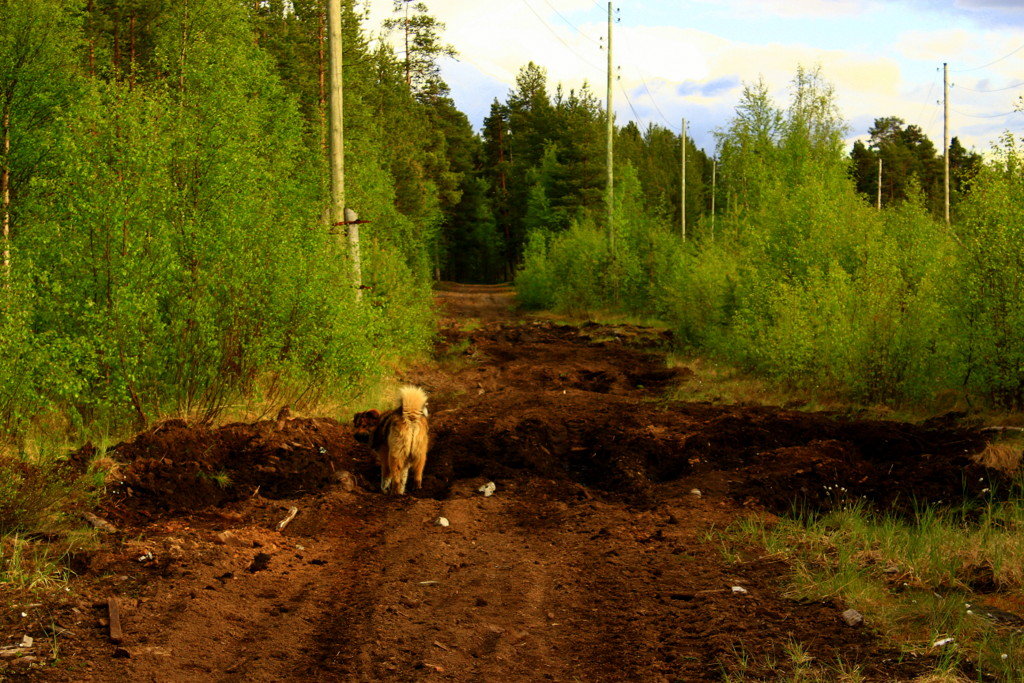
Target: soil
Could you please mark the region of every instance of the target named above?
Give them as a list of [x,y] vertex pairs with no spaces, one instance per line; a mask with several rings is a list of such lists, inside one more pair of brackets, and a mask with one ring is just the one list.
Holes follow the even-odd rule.
[[[625,325],[564,325],[515,314],[509,288],[451,285],[437,296],[445,313],[433,363],[409,370],[398,380],[420,384],[430,393],[432,442],[423,489],[401,499],[376,492],[376,465],[346,423],[318,417],[228,425],[214,429],[171,420],[107,451],[119,464],[119,483],[100,513],[120,530],[105,536],[103,549],[73,557],[76,573],[66,602],[14,606],[3,622],[5,636],[19,640],[25,632],[60,649],[57,664],[0,659],[6,676],[58,681],[301,680],[572,680],[701,681],[738,673],[769,681],[787,670],[786,647],[797,641],[817,661],[860,665],[866,680],[909,680],[935,663],[889,650],[869,627],[850,627],[841,619],[842,603],[795,601],[785,595],[786,564],[751,547],[747,562],[726,563],[714,533],[748,514],[771,516],[799,508],[824,509],[857,501],[899,514],[921,501],[954,502],[989,489],[995,476],[970,458],[986,444],[980,433],[940,421],[918,425],[761,407],[668,401],[665,390],[687,383],[687,372],[666,369],[667,332]],[[124,640],[112,644],[106,622],[108,597],[120,600]],[[276,528],[294,506],[299,512],[282,532]],[[484,497],[477,488],[494,481],[495,495]]]

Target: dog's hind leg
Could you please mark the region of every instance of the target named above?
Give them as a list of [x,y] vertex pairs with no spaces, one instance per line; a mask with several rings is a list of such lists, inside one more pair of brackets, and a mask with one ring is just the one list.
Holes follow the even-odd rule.
[[392,480],[391,476],[389,476],[387,464],[381,464],[381,484],[380,484],[382,493],[388,493],[391,487]]
[[409,473],[409,469],[408,464],[402,467],[399,475],[395,477],[397,485],[397,491],[398,495],[404,495],[406,491],[406,487]]
[[418,489],[422,488],[422,477],[426,461],[426,456],[419,458],[413,463],[413,477],[416,488]]

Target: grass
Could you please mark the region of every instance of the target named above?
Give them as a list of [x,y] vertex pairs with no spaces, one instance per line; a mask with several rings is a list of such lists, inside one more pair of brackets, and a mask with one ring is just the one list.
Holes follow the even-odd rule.
[[[905,653],[937,657],[940,663],[932,680],[960,680],[961,672],[973,669],[1004,680],[1019,680],[1024,664],[1024,620],[1017,621],[1024,611],[1024,503],[1019,495],[1003,502],[992,501],[980,509],[921,509],[911,520],[875,513],[856,505],[820,515],[808,514],[779,519],[747,517],[721,533],[724,559],[729,562],[748,556],[751,543],[758,551],[785,558],[791,567],[787,595],[796,600],[830,601],[861,611],[867,624]],[[935,645],[944,638],[954,639],[945,645]]]

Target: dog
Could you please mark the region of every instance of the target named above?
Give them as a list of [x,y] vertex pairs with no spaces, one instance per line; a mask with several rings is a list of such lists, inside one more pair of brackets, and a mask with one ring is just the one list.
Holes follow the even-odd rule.
[[375,410],[358,413],[353,418],[356,440],[368,445],[375,454],[381,469],[381,492],[386,493],[405,494],[409,474],[411,469],[415,486],[420,489],[429,446],[427,396],[420,387],[404,386],[398,392],[398,406],[382,414]]

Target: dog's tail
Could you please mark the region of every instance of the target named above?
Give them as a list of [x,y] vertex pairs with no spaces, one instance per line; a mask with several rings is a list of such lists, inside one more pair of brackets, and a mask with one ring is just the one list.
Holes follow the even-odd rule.
[[413,386],[404,386],[399,391],[399,399],[403,417],[407,420],[411,421],[415,421],[423,417],[427,417],[428,413],[426,405],[428,399],[426,394],[421,388]]

